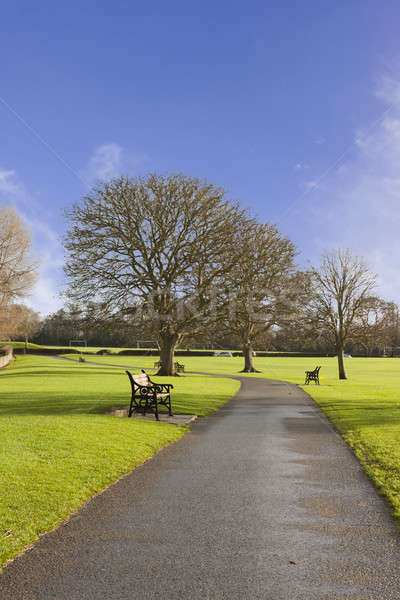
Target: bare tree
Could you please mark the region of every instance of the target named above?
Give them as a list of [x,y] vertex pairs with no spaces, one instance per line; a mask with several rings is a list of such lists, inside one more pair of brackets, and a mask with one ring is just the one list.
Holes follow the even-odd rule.
[[0,339],[4,340],[7,339],[19,339],[23,338],[27,344],[29,338],[37,332],[39,328],[40,320],[39,314],[24,304],[11,303],[6,305],[0,312]]
[[16,325],[16,337],[22,337],[25,343],[25,352],[27,351],[29,339],[33,337],[39,330],[41,321],[39,313],[38,313],[26,305],[18,304],[12,306]]
[[147,317],[156,322],[161,364],[159,375],[174,375],[174,350],[187,334],[192,334],[199,330],[212,315],[214,308],[214,296],[213,287],[236,260],[231,241],[240,223],[246,216],[236,205],[225,201],[225,190],[178,173],[167,176],[150,174],[136,179],[121,177],[95,187],[69,214],[71,225],[65,243],[69,256],[65,267],[71,283],[70,294],[75,301],[101,300],[105,309],[113,311],[146,309]]
[[6,306],[16,300],[25,296],[32,286],[36,278],[36,271],[37,265],[30,256],[31,244],[30,234],[28,230],[23,224],[21,219],[12,207],[5,207],[0,206],[0,310],[4,310]]
[[362,259],[352,254],[351,250],[338,249],[324,255],[320,267],[312,269],[314,292],[312,307],[323,325],[328,328],[334,338],[338,359],[339,379],[347,379],[344,362],[344,353],[345,345],[351,335],[353,326],[357,318],[361,316],[365,300],[374,288],[376,279]]
[[293,285],[295,248],[291,241],[281,235],[274,225],[260,224],[253,221],[248,221],[242,224],[240,254],[232,268],[227,275],[225,283],[227,289],[226,300],[226,320],[228,328],[237,335],[242,345],[244,357],[244,372],[256,372],[253,361],[253,347],[258,337],[264,334],[284,316],[293,309],[292,303],[297,295],[297,285]]
[[355,344],[360,346],[367,355],[379,353],[383,355],[394,353],[398,345],[399,335],[399,307],[393,302],[388,302],[376,296],[366,297],[361,308],[360,313],[355,321],[352,334],[352,339]]

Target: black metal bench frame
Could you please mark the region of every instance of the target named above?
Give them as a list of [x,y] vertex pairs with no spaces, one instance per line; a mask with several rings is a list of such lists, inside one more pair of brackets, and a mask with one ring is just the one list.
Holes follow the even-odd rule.
[[173,389],[173,385],[164,383],[156,383],[152,381],[147,373],[143,369],[141,374],[133,375],[127,370],[126,372],[130,381],[132,393],[128,417],[131,417],[134,412],[146,415],[146,412],[154,412],[156,420],[159,420],[159,405],[167,407],[169,416],[173,416],[171,402],[170,390]]
[[313,371],[305,371],[305,376],[306,374],[305,381],[305,385],[309,385],[310,381],[314,381],[316,385],[320,385],[319,377],[319,373],[321,368],[321,366],[317,366]]

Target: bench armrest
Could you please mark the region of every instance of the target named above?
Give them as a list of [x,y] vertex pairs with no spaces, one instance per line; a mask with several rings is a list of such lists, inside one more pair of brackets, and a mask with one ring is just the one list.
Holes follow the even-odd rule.
[[168,394],[170,389],[173,389],[174,386],[172,384],[162,383],[157,383],[150,380],[150,377],[149,380],[151,384],[151,385],[159,389],[156,391],[162,392],[163,389],[167,390]]
[[151,385],[138,385],[136,388],[135,393],[139,392],[140,395],[147,396],[152,396],[156,391],[156,393],[160,391],[158,388],[157,384],[153,384]]

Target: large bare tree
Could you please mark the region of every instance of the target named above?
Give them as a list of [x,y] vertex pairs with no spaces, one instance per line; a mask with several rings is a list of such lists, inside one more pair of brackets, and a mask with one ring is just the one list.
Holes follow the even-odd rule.
[[344,361],[344,355],[345,345],[351,336],[353,327],[357,319],[361,317],[366,298],[370,296],[375,285],[376,277],[369,269],[362,258],[356,256],[348,249],[338,249],[325,254],[322,259],[320,267],[312,269],[313,283],[313,300],[311,306],[323,326],[328,328],[335,341],[338,360],[339,379],[347,379]]
[[75,301],[100,300],[107,311],[131,310],[137,319],[137,308],[146,309],[146,317],[156,323],[161,362],[160,375],[174,375],[174,350],[187,334],[193,334],[205,325],[215,308],[214,287],[237,259],[239,249],[231,242],[245,215],[236,205],[226,201],[224,190],[197,179],[178,174],[166,175],[150,174],[139,178],[120,177],[97,186],[68,213],[71,225],[64,243],[69,254],[66,265],[66,272],[69,278],[71,295]]
[[295,248],[290,240],[282,236],[274,225],[262,224],[249,220],[242,225],[240,253],[233,267],[227,275],[225,283],[229,292],[226,296],[226,321],[230,331],[235,332],[242,345],[244,357],[244,372],[256,372],[253,361],[253,348],[258,337],[264,334],[282,318],[293,310],[293,302],[299,294],[299,290],[293,279],[295,277],[293,260],[296,253]]
[[13,207],[2,207],[0,204],[0,310],[4,311],[9,304],[21,298],[27,294],[31,288],[36,278],[36,272],[37,264],[32,260],[31,251],[31,243],[30,232],[24,225],[21,219]]

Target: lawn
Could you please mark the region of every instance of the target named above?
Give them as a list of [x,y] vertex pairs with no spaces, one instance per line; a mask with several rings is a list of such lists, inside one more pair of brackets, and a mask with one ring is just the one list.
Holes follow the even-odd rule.
[[[40,534],[53,528],[81,506],[84,501],[96,494],[141,463],[167,444],[179,438],[186,432],[186,428],[149,421],[113,417],[100,413],[112,406],[127,405],[130,397],[129,381],[122,369],[93,366],[38,356],[19,356],[13,364],[0,372],[0,486],[2,490],[0,498],[0,564],[19,553],[23,548],[35,541]],[[239,385],[236,381],[191,376],[174,379],[173,406],[175,411],[203,415],[210,414],[234,395]]]
[[[400,359],[392,358],[357,358],[345,359],[349,380],[339,381],[337,377],[337,360],[333,358],[309,358],[271,357],[263,358],[255,357],[255,365],[262,373],[245,375],[251,377],[262,377],[283,380],[302,385],[304,381],[304,371],[321,364],[321,386],[310,385],[303,387],[314,399],[343,437],[353,449],[367,472],[378,488],[387,498],[392,506],[395,516],[400,520]],[[243,358],[207,357],[181,357],[188,370],[226,374],[239,372],[243,364]],[[156,357],[101,357],[101,361],[105,361],[110,364],[141,365],[146,367],[153,366]]]

